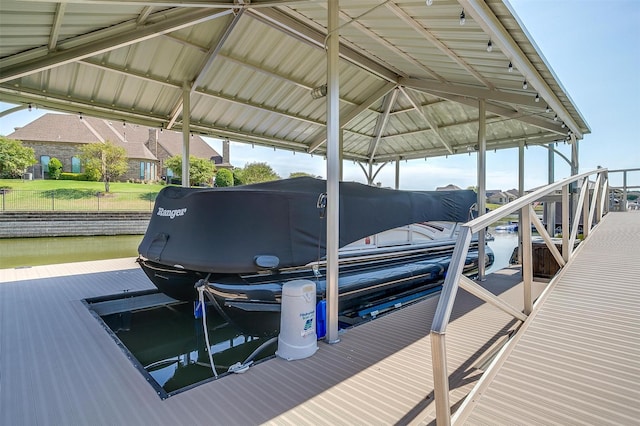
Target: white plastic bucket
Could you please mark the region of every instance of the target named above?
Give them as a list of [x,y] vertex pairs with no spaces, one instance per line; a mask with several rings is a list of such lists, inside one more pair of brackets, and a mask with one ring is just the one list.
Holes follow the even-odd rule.
[[280,331],[276,356],[288,360],[294,360],[306,358],[312,355],[317,351],[316,316],[316,286],[314,282],[307,280],[295,280],[283,284],[282,295]]

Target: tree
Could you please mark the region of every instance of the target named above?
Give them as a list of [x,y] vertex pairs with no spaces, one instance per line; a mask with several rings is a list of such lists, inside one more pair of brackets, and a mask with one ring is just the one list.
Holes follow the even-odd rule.
[[308,173],[304,172],[292,172],[291,174],[290,172],[289,178],[304,177],[314,177],[314,176]]
[[233,176],[233,177],[234,186],[238,186],[246,184],[245,183],[243,176],[243,169],[241,168],[234,168],[232,172]]
[[[191,185],[196,186],[194,185],[210,184],[212,181],[216,170],[215,166],[211,161],[193,156],[189,156],[189,180]],[[168,159],[164,162],[164,166],[172,170],[177,177],[182,177],[182,155],[177,155]]]
[[4,136],[0,136],[0,178],[18,178],[26,171],[27,167],[37,163],[33,149],[29,147],[24,147],[21,141],[13,139],[10,139]]
[[48,165],[49,171],[49,178],[54,179],[59,179],[62,172],[63,165],[62,164],[60,160],[54,157],[52,158],[51,158]]
[[242,172],[242,177],[245,184],[249,184],[270,181],[277,180],[281,178],[267,163],[263,162],[255,162],[247,164]]
[[116,179],[127,172],[128,168],[126,153],[125,149],[115,145],[109,141],[102,143],[94,143],[86,145],[82,147],[80,157],[85,168],[85,172],[87,176],[97,176],[98,180],[102,180],[105,185],[105,192],[109,192],[110,188],[110,182]]
[[229,187],[234,185],[234,179],[233,175],[231,171],[227,169],[220,169],[217,173],[215,179],[215,185],[218,187]]

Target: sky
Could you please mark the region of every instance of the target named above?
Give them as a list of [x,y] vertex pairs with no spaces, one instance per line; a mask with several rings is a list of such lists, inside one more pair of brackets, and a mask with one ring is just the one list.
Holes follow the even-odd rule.
[[[640,139],[636,125],[640,119],[640,10],[640,0],[509,0],[510,4],[542,55],[592,130],[579,144],[579,172],[591,171],[599,166],[615,169],[640,168]],[[477,155],[472,153],[439,158],[412,160],[401,163],[400,189],[429,190],[450,184],[465,188],[476,185],[477,177]],[[322,157],[231,142],[231,163],[238,168],[253,162],[266,162],[283,178],[294,172],[305,172],[317,176],[326,177],[326,162]],[[518,148],[487,153],[487,189],[512,189],[518,186]],[[548,150],[542,147],[533,146],[526,149],[524,173],[526,190],[548,183],[547,162]],[[0,118],[0,134],[7,135],[16,127],[23,126],[47,111],[30,111],[22,111]],[[358,164],[347,161],[344,164],[344,181],[367,182]],[[395,187],[395,164],[387,164],[374,180],[387,187]],[[556,155],[554,172],[556,180],[570,176],[570,166]],[[570,159],[571,153],[569,145],[559,144],[556,149]],[[630,185],[640,185],[640,171],[629,175]],[[218,152],[222,152],[221,141],[206,139]],[[611,175],[611,185],[621,185],[621,175]],[[0,112],[14,106],[0,102]]]

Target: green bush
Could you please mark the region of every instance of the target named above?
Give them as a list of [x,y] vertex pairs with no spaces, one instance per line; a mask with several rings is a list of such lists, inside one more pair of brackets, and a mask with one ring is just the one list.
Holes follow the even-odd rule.
[[84,181],[88,180],[86,175],[83,173],[76,173],[62,172],[59,179],[62,180]]
[[215,187],[228,187],[234,185],[234,179],[233,175],[231,171],[227,169],[218,169],[215,179]]
[[50,180],[51,179],[59,180],[62,171],[63,166],[60,160],[54,157],[52,157],[49,162],[48,166],[49,172],[48,172]]
[[98,170],[94,168],[90,168],[85,171],[84,175],[85,179],[83,180],[92,181],[100,181],[101,177],[101,172]]

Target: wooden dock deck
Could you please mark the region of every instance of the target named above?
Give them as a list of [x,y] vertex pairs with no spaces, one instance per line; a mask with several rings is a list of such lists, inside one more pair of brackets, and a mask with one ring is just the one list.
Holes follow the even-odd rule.
[[[82,303],[82,299],[153,287],[131,258],[6,270],[0,270],[0,425],[90,424],[94,425],[201,424],[241,425],[254,424],[332,424],[429,424],[435,417],[429,332],[438,297],[435,296],[344,332],[338,345],[321,344],[318,353],[308,359],[290,362],[275,358],[252,367],[246,374],[224,377],[162,400]],[[618,226],[616,233],[636,236],[635,252],[619,247],[619,241],[599,240],[599,228],[563,274],[593,281],[594,290],[582,291],[594,298],[610,294],[612,300],[601,302],[610,308],[596,310],[598,302],[568,304],[587,313],[586,318],[601,319],[604,324],[589,326],[578,319],[591,339],[566,337],[566,323],[576,322],[566,317],[558,323],[534,323],[528,327],[539,339],[548,333],[558,347],[576,339],[579,347],[564,354],[563,361],[576,360],[576,366],[593,360],[606,367],[603,374],[613,373],[607,389],[600,389],[592,377],[582,393],[572,396],[602,407],[604,398],[616,400],[606,409],[623,413],[621,420],[640,419],[636,406],[639,382],[638,318],[640,307],[627,293],[638,295],[638,242],[640,219]],[[448,333],[451,402],[457,410],[478,380],[486,364],[486,355],[518,325],[512,318],[461,290],[458,294]],[[483,285],[517,307],[523,304],[519,270],[507,269],[489,276]],[[529,413],[556,397],[547,394],[532,405],[524,405],[502,423],[546,423]],[[543,359],[522,368],[522,392],[545,387],[549,378],[538,375],[539,383],[526,383],[533,370],[545,370]],[[467,420],[471,424],[502,422],[483,402],[484,394]],[[604,270],[595,260],[588,256],[593,244],[611,252],[623,250],[617,263],[607,263]],[[635,280],[619,287],[608,271],[628,268],[635,262]],[[570,298],[577,291],[564,289],[559,283],[534,319],[543,318],[546,311],[558,311],[552,295],[558,291]],[[615,357],[582,356],[580,351],[602,347],[617,349]],[[496,392],[490,387],[486,397],[499,400],[512,391],[512,384]],[[614,330],[624,330],[626,341],[610,335]],[[546,284],[535,283],[534,297],[544,291]],[[626,306],[613,316],[610,306]],[[551,423],[565,423],[565,417],[557,417]],[[591,421],[597,424],[608,411]],[[588,366],[579,374],[589,375]],[[612,290],[603,293],[603,285]]]

